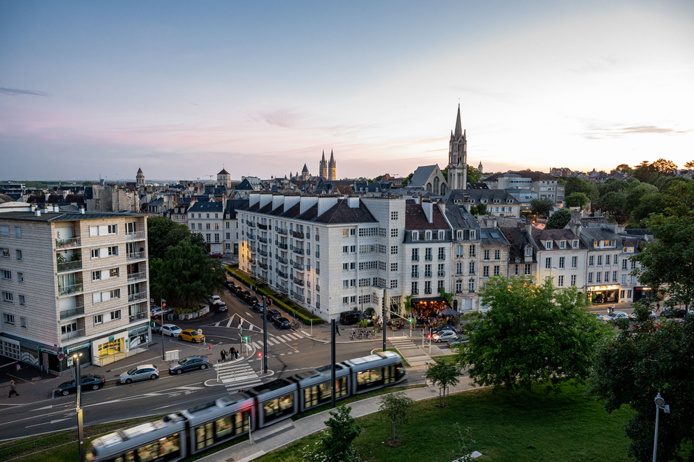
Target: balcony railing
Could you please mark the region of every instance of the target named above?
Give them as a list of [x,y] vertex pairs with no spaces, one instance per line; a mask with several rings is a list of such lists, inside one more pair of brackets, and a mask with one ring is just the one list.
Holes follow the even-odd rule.
[[126,256],[128,260],[142,259],[145,258],[145,251],[140,251],[138,252],[128,252]]
[[255,223],[249,220],[246,221],[247,226],[251,227],[255,227]]
[[148,298],[147,291],[143,291],[134,294],[130,294],[128,297],[128,301],[131,302],[139,300],[145,300]]
[[276,230],[279,234],[286,235],[287,235],[288,232],[286,228],[276,228]]
[[81,246],[81,238],[79,237],[72,237],[74,238],[64,239],[56,239],[56,249],[61,249],[65,248]]
[[292,233],[293,237],[300,239],[304,239],[304,233],[302,232],[297,231],[293,231]]
[[445,277],[445,271],[439,271],[437,274],[438,277]]
[[77,330],[70,332],[61,334],[61,340],[67,340],[71,339],[85,336],[85,329],[77,329]]
[[142,271],[135,273],[131,273],[127,275],[127,279],[129,282],[140,279],[145,279],[146,277],[146,271]]
[[304,253],[304,249],[302,248],[296,247],[292,247],[291,251],[292,250],[295,253],[303,255]]
[[145,312],[140,312],[129,316],[130,323],[131,322],[135,322],[134,321],[147,318],[147,313]]
[[255,240],[257,237],[257,235],[253,233],[249,233],[248,238],[250,240]]
[[137,231],[139,232],[127,233],[126,234],[126,240],[140,240],[145,239],[146,235],[147,234],[143,231]]
[[317,285],[316,288],[316,292],[320,292],[320,286]]
[[298,270],[303,271],[305,267],[304,264],[293,261],[291,263],[294,268]]
[[286,286],[279,286],[279,289],[280,293],[284,294],[285,296],[289,294],[288,290]]
[[72,261],[68,262],[60,263],[57,264],[57,272],[59,273],[72,271],[81,270],[82,268],[82,263],[81,259],[76,261]]
[[305,283],[304,280],[296,278],[294,278],[294,283],[300,286],[304,286]]
[[276,258],[278,262],[284,264],[288,264],[288,259],[284,257],[281,257],[277,255]]
[[288,249],[288,245],[285,243],[279,243],[277,244],[280,249],[286,250]]
[[286,279],[288,276],[288,274],[287,273],[282,271],[278,269],[276,271],[279,277]]
[[258,254],[262,256],[266,257],[268,256],[268,252],[264,250],[258,250]]
[[268,243],[268,239],[264,237],[260,237],[260,236],[256,239],[260,242],[266,244]]
[[315,255],[316,258],[320,258],[320,252],[316,252]]
[[413,272],[415,273],[412,273],[411,277],[414,278],[419,278],[419,273],[417,272]]
[[64,295],[71,295],[83,292],[83,284],[81,281],[80,283],[72,284],[71,285],[59,286],[59,295],[63,296]]
[[419,257],[417,256],[413,256],[412,259],[413,262],[418,261],[419,261]]
[[258,264],[259,267],[264,269],[268,269],[268,265],[266,263],[260,262]]
[[60,319],[62,320],[78,316],[84,315],[84,306],[80,306],[72,309],[60,311]]
[[432,256],[428,255],[429,256],[425,256],[425,261],[432,261],[433,257],[432,259]]
[[259,229],[267,230],[268,228],[268,226],[266,224],[258,223],[257,226]]

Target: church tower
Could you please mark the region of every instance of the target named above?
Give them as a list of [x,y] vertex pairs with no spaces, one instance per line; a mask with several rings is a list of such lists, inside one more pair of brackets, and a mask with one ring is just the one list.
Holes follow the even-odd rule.
[[466,189],[467,185],[467,147],[466,132],[462,130],[461,124],[460,105],[458,107],[457,118],[454,131],[452,131],[449,146],[448,180],[449,190],[455,190]]
[[136,176],[136,187],[144,187],[145,185],[145,177],[143,171],[139,167]]
[[227,172],[224,167],[217,175],[217,186],[223,186],[228,189],[231,187],[231,180],[229,172]]
[[336,179],[336,161],[335,161],[333,152],[331,149],[331,154],[330,159],[328,165],[328,181],[335,181]]
[[324,151],[323,151],[321,160],[319,163],[319,177],[324,179],[327,180],[328,176],[328,169],[327,160],[326,162]]
[[310,176],[310,174],[306,164],[304,164],[301,174],[301,179],[304,181],[308,180]]

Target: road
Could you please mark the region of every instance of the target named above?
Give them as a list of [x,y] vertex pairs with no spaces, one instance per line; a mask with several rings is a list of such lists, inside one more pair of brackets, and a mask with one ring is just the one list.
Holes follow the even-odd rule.
[[[268,322],[268,374],[262,374],[262,317],[226,290],[221,296],[229,308],[227,313],[215,313],[196,322],[189,321],[178,323],[183,328],[199,328],[203,330],[207,344],[192,344],[172,338],[155,336],[155,344],[146,352],[103,368],[91,366],[82,371],[105,375],[107,382],[103,389],[82,392],[82,403],[85,426],[144,416],[159,415],[191,407],[223,397],[238,390],[301,371],[316,368],[330,363],[330,346],[328,342],[314,340],[295,330],[278,330]],[[0,430],[3,439],[12,439],[76,427],[75,395],[53,396],[52,390],[62,381],[72,379],[68,377],[52,380],[52,385],[33,401],[25,404],[3,403]],[[181,355],[207,355],[216,368],[170,376],[161,355],[161,340],[166,351],[179,350]],[[134,365],[153,363],[161,370],[159,379],[125,385],[116,384],[117,377]],[[365,355],[381,345],[380,339],[370,341],[350,342],[345,334],[336,350],[337,362]],[[243,357],[235,361],[219,362],[221,349],[238,348],[241,335],[249,337],[248,345],[242,347]]]

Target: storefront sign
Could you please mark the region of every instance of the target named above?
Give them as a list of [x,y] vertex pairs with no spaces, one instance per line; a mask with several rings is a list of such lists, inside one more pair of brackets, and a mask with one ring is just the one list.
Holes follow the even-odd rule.
[[85,348],[89,348],[91,344],[89,343],[88,343],[74,347],[64,348],[65,353],[68,354],[74,351]]

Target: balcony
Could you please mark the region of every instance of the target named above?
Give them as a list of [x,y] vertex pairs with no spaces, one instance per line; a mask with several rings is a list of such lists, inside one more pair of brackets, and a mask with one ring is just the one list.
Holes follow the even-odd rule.
[[75,261],[65,262],[57,264],[57,272],[60,273],[73,271],[77,271],[82,269],[82,260],[77,260]]
[[128,298],[128,302],[132,302],[142,300],[147,300],[148,296],[147,292],[145,291],[141,291],[141,292],[133,294],[129,294]]
[[126,233],[126,240],[144,240],[146,236],[146,234],[143,230],[138,232]]
[[287,287],[285,286],[279,286],[279,292],[286,296],[289,293]]
[[412,273],[411,277],[414,278],[419,278],[419,273],[417,272],[413,273]]
[[288,259],[284,257],[280,257],[279,255],[276,255],[276,258],[278,262],[284,264],[288,264]]
[[320,308],[320,302],[316,302],[316,308]]
[[64,341],[69,340],[71,339],[85,336],[85,329],[79,329],[74,331],[66,333],[61,334],[61,340]]
[[279,243],[277,244],[280,249],[286,250],[288,249],[288,245],[285,243]]
[[294,268],[298,270],[303,271],[305,267],[304,264],[293,261],[291,263]]
[[132,273],[128,273],[127,278],[128,282],[130,282],[142,279],[146,279],[147,275],[146,276],[146,271],[140,271],[142,272]]
[[315,289],[317,291],[315,292],[320,292],[320,286],[317,285]]
[[250,228],[255,227],[255,223],[249,220],[246,220],[246,222],[247,226],[252,227]]
[[296,247],[292,247],[291,250],[295,253],[302,255],[304,254],[304,249],[302,248]]
[[56,249],[61,249],[81,246],[81,238],[79,237],[72,237],[74,238],[64,239],[56,239]]
[[411,261],[416,262],[418,262],[419,261],[419,257],[417,256],[413,256],[411,260]]
[[252,233],[249,233],[248,235],[248,239],[251,240],[255,240],[257,237],[257,235]]
[[425,272],[424,277],[426,278],[430,278],[432,277],[432,273],[430,272]]
[[276,272],[280,278],[287,279],[288,275],[287,273],[282,271],[278,269],[277,268]]
[[266,257],[268,256],[268,252],[264,250],[258,250],[258,254],[262,256]]
[[426,257],[425,255],[425,261],[432,261],[433,259],[431,255],[427,255]]
[[260,236],[256,239],[260,242],[266,244],[268,243],[268,239],[265,237],[260,237]]
[[302,288],[305,284],[304,280],[296,278],[294,278],[293,282],[297,285],[302,286]]
[[138,252],[128,252],[125,257],[129,260],[145,259],[145,251],[140,251]]
[[74,295],[83,292],[83,284],[84,283],[80,282],[79,283],[71,284],[72,285],[59,286],[59,294],[60,296],[69,295]]
[[266,230],[268,229],[268,226],[266,224],[258,223],[257,226],[259,229]]
[[258,264],[259,267],[267,270],[268,269],[268,265],[266,263],[260,262]]
[[131,323],[137,321],[137,320],[146,319],[147,317],[147,313],[145,312],[140,312],[129,316],[129,320]]
[[438,277],[445,277],[445,271],[439,271],[437,274]]
[[297,231],[293,231],[292,234],[293,237],[296,238],[300,239],[304,239],[304,233],[302,232]]
[[286,228],[276,228],[276,230],[279,234],[286,235],[287,235],[288,232]]
[[79,306],[77,307],[72,309],[60,311],[60,319],[63,320],[84,315],[84,306]]
[[316,252],[315,255],[316,258],[320,258],[320,252]]

